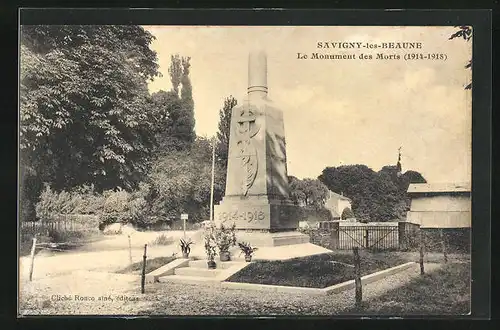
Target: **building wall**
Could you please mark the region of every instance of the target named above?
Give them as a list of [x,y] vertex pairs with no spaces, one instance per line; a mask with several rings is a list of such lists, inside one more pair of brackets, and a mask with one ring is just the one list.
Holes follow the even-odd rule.
[[351,203],[347,200],[341,199],[335,196],[332,196],[326,200],[325,204],[325,208],[326,208],[332,212],[332,215],[338,214],[339,217],[341,217],[343,211],[346,207],[352,209],[351,207]]
[[337,211],[340,216],[342,216],[342,212],[343,212],[345,208],[347,208],[351,209],[351,203],[349,201],[345,200],[339,200],[338,205],[338,211]]
[[470,197],[466,196],[446,195],[441,195],[437,196],[416,196],[412,198],[410,210],[407,215],[407,221],[421,225],[422,228],[467,228],[471,226],[471,202]]

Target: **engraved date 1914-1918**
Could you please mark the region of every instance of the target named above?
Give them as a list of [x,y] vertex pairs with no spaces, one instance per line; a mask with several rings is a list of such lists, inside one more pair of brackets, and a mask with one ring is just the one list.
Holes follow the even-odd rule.
[[236,221],[256,222],[257,221],[262,222],[265,218],[265,213],[262,211],[242,211],[234,210],[236,211],[226,212],[221,212],[219,215],[219,219],[221,222],[225,222],[229,220]]

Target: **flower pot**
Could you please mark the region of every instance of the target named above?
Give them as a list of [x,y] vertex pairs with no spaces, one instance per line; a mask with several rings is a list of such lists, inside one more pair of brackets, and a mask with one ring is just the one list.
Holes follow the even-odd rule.
[[220,260],[221,262],[230,261],[230,253],[227,251],[223,252],[220,252]]
[[182,256],[184,259],[188,259],[189,257],[189,253],[187,253],[183,252],[182,255]]
[[210,259],[207,263],[208,267],[208,269],[216,269],[216,265],[215,261],[211,260]]
[[245,255],[245,261],[247,262],[251,262],[252,256],[249,256]]

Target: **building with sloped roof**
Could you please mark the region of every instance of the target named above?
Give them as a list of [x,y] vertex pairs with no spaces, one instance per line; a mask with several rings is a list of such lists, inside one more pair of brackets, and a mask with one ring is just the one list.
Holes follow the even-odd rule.
[[471,226],[471,192],[470,183],[462,183],[458,184],[448,183],[427,183],[425,184],[410,184],[407,192],[411,199],[411,203],[410,210],[407,214],[407,221],[418,224],[423,228],[467,228]]
[[412,223],[419,224],[425,235],[426,246],[426,250],[442,250],[441,243],[443,239],[446,243],[448,250],[459,252],[470,252],[471,206],[471,188],[470,183],[431,183],[429,184],[411,184],[407,191],[411,199],[411,203],[410,210],[407,214],[407,221]]
[[329,194],[325,202],[325,207],[331,212],[333,220],[343,220],[342,215],[347,209],[352,212],[352,200],[342,194],[334,193],[336,192],[329,191]]

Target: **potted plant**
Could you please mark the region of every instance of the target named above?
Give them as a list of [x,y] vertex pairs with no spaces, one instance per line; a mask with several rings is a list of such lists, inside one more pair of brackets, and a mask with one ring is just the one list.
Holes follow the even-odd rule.
[[188,259],[186,258],[189,258],[190,249],[191,251],[190,245],[194,244],[194,242],[192,242],[190,238],[186,240],[184,239],[180,239],[180,245],[182,253],[183,258]]
[[258,248],[252,247],[251,247],[249,243],[242,242],[238,243],[238,244],[242,252],[239,254],[244,253],[245,255],[245,260],[246,262],[250,262],[252,258],[253,253],[258,250]]
[[207,257],[207,264],[209,269],[214,269],[216,268],[216,264],[214,260],[216,255],[217,255],[217,249],[216,251],[217,246],[215,238],[214,229],[213,227],[209,227],[205,229],[204,238],[204,245]]
[[215,238],[216,244],[219,250],[220,260],[222,262],[230,260],[230,255],[229,248],[236,245],[235,224],[234,224],[229,228],[227,228],[222,225],[218,228],[215,229]]

